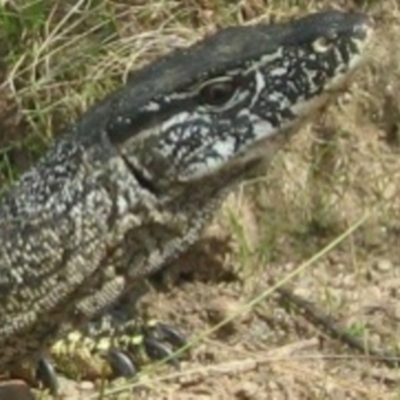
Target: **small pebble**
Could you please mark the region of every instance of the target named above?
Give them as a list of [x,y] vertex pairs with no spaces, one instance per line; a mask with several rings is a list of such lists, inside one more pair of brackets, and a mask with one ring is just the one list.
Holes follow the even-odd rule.
[[391,261],[386,259],[381,259],[383,260],[378,260],[376,263],[376,269],[382,272],[386,272],[390,271],[393,267],[393,265]]
[[95,386],[93,382],[89,381],[81,381],[83,382],[79,382],[79,389],[83,391],[89,391],[93,390]]

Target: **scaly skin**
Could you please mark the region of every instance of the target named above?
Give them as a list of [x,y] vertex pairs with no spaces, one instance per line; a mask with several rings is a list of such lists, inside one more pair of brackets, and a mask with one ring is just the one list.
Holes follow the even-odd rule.
[[12,368],[24,360],[35,361],[67,331],[84,327],[90,319],[152,273],[161,268],[193,244],[229,190],[272,158],[304,121],[328,102],[347,80],[363,58],[371,30],[370,22],[365,16],[332,11],[309,16],[286,24],[228,28],[190,48],[176,52],[142,69],[124,87],[93,107],[62,134],[40,161],[3,195],[0,202],[0,345],[0,373]]

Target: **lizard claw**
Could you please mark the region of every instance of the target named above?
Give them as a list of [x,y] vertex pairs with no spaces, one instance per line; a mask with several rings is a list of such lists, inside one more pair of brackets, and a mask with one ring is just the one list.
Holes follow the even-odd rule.
[[[154,360],[160,360],[168,357],[168,363],[177,368],[179,368],[179,364],[178,357],[174,355],[174,350],[179,348],[185,346],[187,342],[185,337],[181,333],[171,326],[160,322],[151,322],[144,329],[144,345],[147,355]],[[162,343],[166,341],[166,344]]]
[[171,326],[160,322],[157,322],[154,327],[157,332],[158,338],[159,336],[161,340],[164,340],[176,347],[182,347],[186,345],[187,343],[186,338],[177,330]]
[[158,340],[147,336],[144,340],[144,344],[146,352],[149,357],[154,360],[161,360],[168,357],[168,362],[176,368],[179,368],[179,364],[178,360],[171,349],[169,347]]
[[52,362],[50,359],[43,357],[39,359],[36,369],[36,379],[41,383],[42,383],[45,388],[49,390],[51,395],[56,396],[58,392],[59,388],[58,382],[57,375]]
[[137,370],[134,364],[131,359],[127,354],[122,351],[114,349],[110,349],[107,355],[107,359],[115,376],[121,377],[130,378],[136,375]]

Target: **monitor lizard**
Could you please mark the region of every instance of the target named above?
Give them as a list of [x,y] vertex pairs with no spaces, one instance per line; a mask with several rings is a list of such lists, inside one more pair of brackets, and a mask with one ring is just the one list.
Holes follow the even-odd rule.
[[247,177],[269,162],[301,125],[332,101],[364,59],[373,31],[371,20],[363,14],[328,10],[283,23],[232,27],[226,28],[188,48],[175,51],[137,71],[123,87],[93,106],[55,140],[43,157],[14,184],[4,192],[0,200],[0,372],[11,370],[22,361],[38,362],[44,353],[69,331],[83,329],[95,315],[105,318],[107,313],[102,311],[143,280],[185,251],[197,240],[228,192]]

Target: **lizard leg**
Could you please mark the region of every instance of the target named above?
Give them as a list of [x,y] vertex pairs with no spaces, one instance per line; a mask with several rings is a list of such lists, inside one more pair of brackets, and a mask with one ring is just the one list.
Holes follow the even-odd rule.
[[[105,282],[100,290],[94,293],[89,295],[76,306],[76,310],[74,314],[71,323],[64,325],[61,329],[61,337],[69,332],[74,331],[74,327],[79,328],[81,320],[87,321],[93,319],[108,305],[116,301],[124,289],[124,281],[118,277]],[[37,381],[45,388],[49,390],[52,395],[57,395],[59,387],[57,376],[52,357],[43,356],[39,360],[37,364],[35,373]],[[63,352],[73,351],[73,342],[66,342],[61,339],[52,347],[56,349],[60,348],[64,345],[68,347]],[[121,355],[119,364],[120,364],[121,376],[123,373],[123,359]],[[109,358],[112,366],[116,361],[117,357],[115,356]],[[133,366],[126,366],[126,369],[133,368]]]

